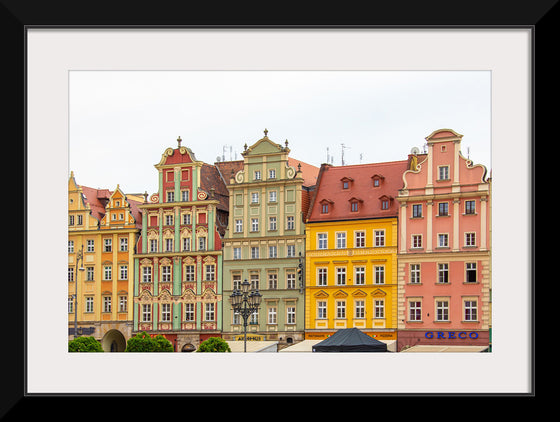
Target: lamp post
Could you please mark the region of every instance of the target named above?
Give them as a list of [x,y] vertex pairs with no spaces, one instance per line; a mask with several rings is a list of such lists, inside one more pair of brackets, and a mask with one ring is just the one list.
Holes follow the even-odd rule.
[[[78,310],[77,306],[78,288],[78,284],[79,280],[78,273],[86,270],[83,266],[83,244],[80,248],[77,252],[76,257],[76,270],[75,291],[73,296],[74,302],[74,339],[78,338],[77,322],[77,318]],[[82,266],[78,268],[78,264],[81,260]]]
[[244,352],[246,352],[247,330],[247,321],[250,315],[251,315],[258,310],[262,300],[262,296],[257,289],[253,289],[249,290],[250,284],[246,278],[242,284],[241,282],[241,290],[235,288],[230,296],[232,305],[233,312],[240,314],[243,319],[244,327]]

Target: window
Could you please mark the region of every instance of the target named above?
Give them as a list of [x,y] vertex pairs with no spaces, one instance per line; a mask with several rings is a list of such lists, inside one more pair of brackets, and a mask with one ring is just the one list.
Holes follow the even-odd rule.
[[465,246],[468,247],[475,247],[476,245],[476,234],[473,232],[469,232],[471,233],[465,233]]
[[277,221],[276,217],[269,217],[269,230],[272,231],[276,231],[277,229]]
[[239,247],[234,247],[233,250],[233,258],[234,260],[238,260],[241,259],[241,248]]
[[343,189],[348,189],[349,185],[349,182],[347,181],[343,181]]
[[380,185],[380,179],[378,178],[374,178],[373,181],[373,186],[375,187],[379,187]]
[[354,284],[358,285],[362,285],[365,284],[365,267],[355,267],[354,272]]
[[448,301],[444,300],[437,300],[436,303],[436,321],[448,321],[449,319],[449,305]]
[[161,269],[162,270],[161,273],[162,273],[161,280],[163,282],[170,282],[171,280],[171,266],[162,266]]
[[326,319],[327,317],[327,302],[325,301],[318,301],[317,304],[317,318],[320,319]]
[[165,239],[166,247],[166,251],[171,252],[173,251],[173,239],[169,238],[167,239]]
[[464,320],[467,321],[477,321],[477,302],[474,300],[465,300],[464,303]]
[[215,281],[215,265],[206,265],[205,268],[205,280],[208,281]]
[[73,282],[74,280],[74,267],[68,267],[68,282]]
[[74,225],[74,217],[75,216],[71,215],[69,217],[69,224],[70,226]]
[[184,307],[185,311],[184,320],[187,321],[194,321],[195,319],[195,308],[194,303],[185,303]]
[[268,276],[268,288],[271,289],[276,289],[278,288],[277,281],[277,274],[275,273],[269,273]]
[[276,307],[271,307],[269,308],[268,309],[268,324],[276,324],[277,322],[277,311]]
[[251,258],[254,259],[258,259],[259,257],[259,247],[251,247]]
[[260,203],[259,202],[259,196],[258,192],[255,192],[251,193],[251,203],[256,204]]
[[215,303],[206,303],[205,306],[205,321],[214,321],[215,319]]
[[152,281],[152,276],[151,267],[144,266],[143,268],[142,266],[142,282],[146,283]]
[[86,267],[86,281],[94,281],[94,267]]
[[237,233],[241,233],[243,230],[243,224],[242,219],[236,219],[235,222],[235,232]]
[[120,251],[128,251],[128,238],[120,238]]
[[191,249],[191,239],[189,238],[183,238],[183,251],[190,251]]
[[203,251],[206,250],[206,237],[199,237],[198,240],[198,249],[199,251]]
[[412,235],[412,248],[422,248],[422,235]]
[[92,297],[86,297],[86,307],[85,311],[86,313],[90,313],[94,312],[94,298]]
[[120,277],[119,279],[122,280],[127,280],[128,278],[128,265],[120,265],[119,267],[120,271],[119,273]]
[[420,283],[420,264],[410,264],[410,283],[416,284]]
[[161,312],[161,322],[170,322],[171,320],[171,304],[167,303],[163,303],[162,305]]
[[174,202],[174,191],[168,191],[167,194],[167,201],[165,202]]
[[171,214],[169,214],[165,216],[165,224],[168,225],[173,225],[173,215]]
[[191,214],[185,213],[187,214],[183,214],[183,225],[190,225],[191,223]]
[[188,202],[190,199],[190,195],[188,190],[182,190],[181,193],[181,201],[186,202]]
[[270,191],[269,194],[269,202],[277,202],[277,192],[275,191]]
[[325,233],[320,233],[317,235],[318,243],[318,249],[327,249],[327,234]]
[[94,248],[95,243],[93,239],[89,239],[88,241],[87,239],[87,247],[86,251],[89,252],[94,252],[95,248],[95,246]]
[[409,304],[409,320],[412,321],[420,321],[422,320],[421,313],[422,310],[420,301],[410,301]]
[[412,217],[414,218],[418,218],[422,217],[422,205],[420,204],[414,204],[412,208]]
[[440,166],[439,169],[439,179],[437,180],[448,180],[449,178],[449,167],[447,166]]
[[127,296],[119,296],[119,312],[127,312]]
[[259,230],[259,219],[257,218],[252,218],[251,221],[251,231],[254,232],[258,232]]
[[111,280],[112,278],[112,266],[104,266],[103,276],[103,280]]
[[254,172],[254,180],[261,180],[261,171],[258,170]]
[[142,322],[150,322],[151,320],[151,304],[143,304],[142,307]]
[[294,272],[288,272],[286,275],[286,285],[287,289],[295,289],[296,287],[296,277]]
[[327,284],[327,268],[318,268],[317,273],[317,284],[320,286],[326,286]]
[[346,232],[340,232],[336,233],[336,247],[337,249],[346,248]]
[[375,275],[375,284],[384,284],[384,271],[385,267],[383,266],[376,266],[374,267]]
[[475,206],[475,200],[468,200],[466,201],[465,202],[465,214],[474,214],[476,213]]
[[150,239],[150,252],[157,252],[158,250],[158,243],[157,239]]
[[68,240],[68,253],[74,253],[74,241],[70,240],[69,242]]
[[354,317],[357,318],[364,318],[365,316],[365,302],[362,300],[356,300],[355,303],[354,309],[355,313]]
[[448,243],[448,234],[446,233],[441,233],[439,234],[438,235],[438,247],[442,248],[446,248],[449,246]]
[[439,264],[438,265],[438,283],[448,283],[449,281],[449,264],[445,263],[441,263]]
[[329,212],[329,207],[328,203],[323,203],[321,209],[321,213],[325,214]]
[[336,318],[345,318],[346,316],[346,305],[345,301],[336,301]]
[[295,257],[295,245],[287,245],[287,257]]
[[336,268],[336,275],[337,285],[345,285],[346,283],[346,268],[344,267],[340,267]]
[[274,169],[269,169],[268,171],[269,175],[269,179],[275,179],[276,177],[276,170]]
[[77,216],[77,225],[82,225],[83,223],[83,214],[82,216],[81,214]]
[[232,278],[232,288],[233,290],[237,290],[241,289],[241,275],[239,274],[234,274]]
[[250,288],[253,289],[258,289],[259,287],[259,274],[257,273],[252,273],[250,276],[250,284],[251,284]]
[[195,266],[193,265],[186,265],[185,268],[185,280],[186,282],[190,282],[195,281],[196,277],[195,276]]
[[381,247],[385,246],[385,231],[383,230],[375,230],[374,233],[375,243],[375,247]]
[[355,202],[351,202],[351,212],[358,212],[358,202],[354,201]]
[[355,248],[361,248],[365,247],[365,232],[361,231],[357,231],[359,232],[355,232],[354,245]]
[[477,266],[476,262],[472,263],[466,263],[466,282],[476,282],[477,280]]
[[448,203],[446,202],[442,202],[438,204],[438,215],[441,216],[447,216],[449,215],[448,210]]
[[384,299],[374,300],[374,318],[384,318]]
[[71,296],[69,297],[68,298],[68,313],[73,313],[74,311],[74,300],[72,296]]
[[277,256],[277,246],[269,246],[269,258],[276,258]]
[[382,210],[386,210],[389,209],[389,200],[385,199],[384,198],[381,202],[381,208]]
[[287,220],[286,230],[294,230],[295,228],[295,220],[294,216],[289,216],[288,215]]

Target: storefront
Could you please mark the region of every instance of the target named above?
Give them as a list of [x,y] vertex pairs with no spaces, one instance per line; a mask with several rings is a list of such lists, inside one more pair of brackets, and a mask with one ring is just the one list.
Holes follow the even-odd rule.
[[490,340],[489,331],[485,330],[459,331],[457,330],[404,330],[398,332],[398,351],[420,345],[441,346],[489,346]]

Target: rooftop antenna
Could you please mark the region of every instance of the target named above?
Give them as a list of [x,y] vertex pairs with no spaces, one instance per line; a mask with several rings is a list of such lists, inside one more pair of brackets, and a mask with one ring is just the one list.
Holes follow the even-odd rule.
[[345,165],[344,156],[344,151],[345,149],[349,149],[349,147],[346,147],[344,143],[341,143],[342,157],[341,162],[343,167]]
[[467,147],[467,159],[470,159],[470,147]]
[[363,153],[360,153],[360,157],[359,155],[360,159],[360,165],[362,163]]
[[329,147],[325,148],[327,149],[327,158],[326,162],[328,165],[330,157],[329,156]]

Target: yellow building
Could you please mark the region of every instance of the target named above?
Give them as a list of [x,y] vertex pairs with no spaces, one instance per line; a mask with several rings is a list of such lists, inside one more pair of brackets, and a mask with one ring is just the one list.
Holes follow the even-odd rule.
[[305,339],[323,339],[340,329],[355,327],[367,334],[380,340],[395,340],[397,327],[397,242],[398,238],[397,221],[398,205],[395,200],[398,190],[402,185],[402,174],[407,168],[407,161],[336,167],[326,164],[322,165],[306,223],[306,259],[305,263],[306,297]]
[[141,218],[136,206],[137,202],[123,193],[118,185],[113,192],[106,189],[96,189],[78,185],[72,171],[68,184],[68,317],[69,339],[79,336],[92,336],[100,341],[105,351],[124,351],[127,339],[131,337],[132,328],[133,258],[134,250],[139,233]]

